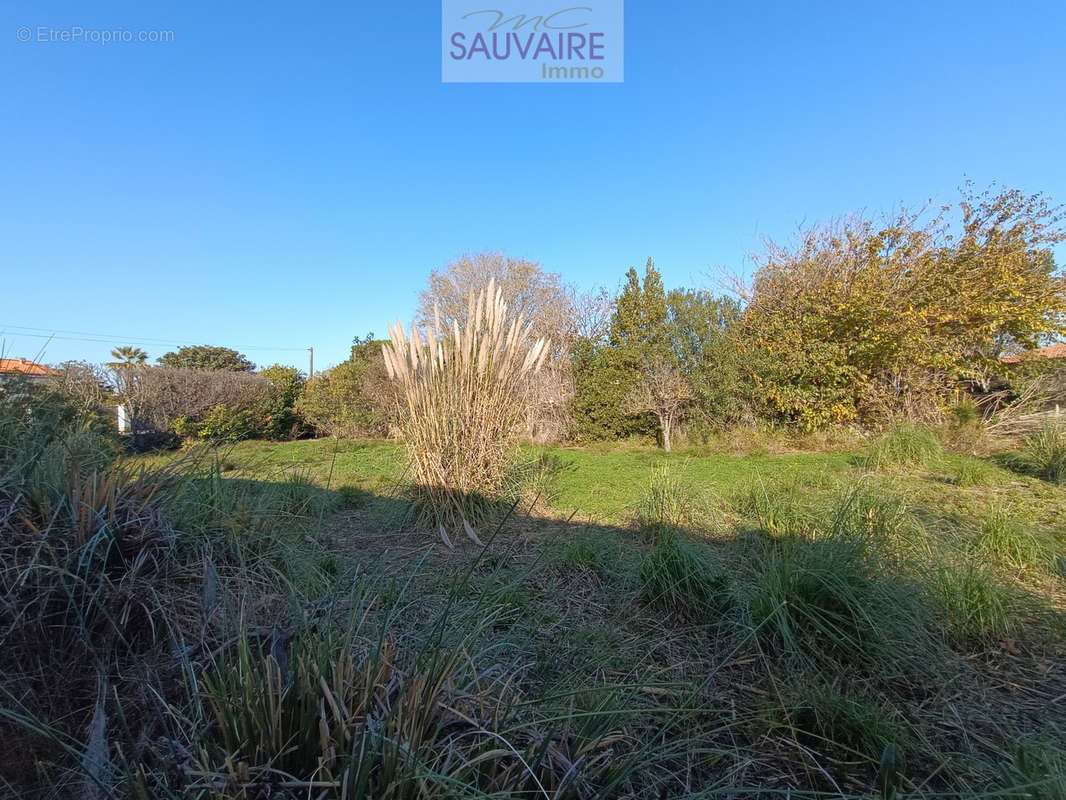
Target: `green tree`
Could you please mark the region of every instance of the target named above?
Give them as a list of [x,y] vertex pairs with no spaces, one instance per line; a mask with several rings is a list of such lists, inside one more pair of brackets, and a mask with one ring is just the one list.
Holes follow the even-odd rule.
[[637,385],[642,366],[668,355],[668,311],[661,276],[649,257],[642,283],[635,267],[628,270],[622,290],[617,299],[605,339],[598,342],[579,337],[570,350],[574,374],[575,394],[572,404],[577,437],[586,440],[610,439],[653,434],[657,424],[652,414],[627,414],[627,401]]
[[219,371],[250,372],[255,371],[255,365],[247,357],[235,350],[229,348],[203,345],[181,347],[175,352],[168,352],[158,359],[158,363],[165,367]]
[[708,292],[681,288],[670,291],[666,298],[669,315],[666,327],[672,359],[686,377],[692,393],[692,401],[688,405],[688,432],[698,434],[705,430],[719,430],[750,420],[753,388],[749,370],[741,355],[737,342],[742,312],[740,304],[732,298],[714,296]]
[[146,363],[148,356],[144,350],[138,347],[128,346],[122,346],[111,349],[111,354],[115,361],[109,362],[108,366],[117,368],[138,365],[142,365]]

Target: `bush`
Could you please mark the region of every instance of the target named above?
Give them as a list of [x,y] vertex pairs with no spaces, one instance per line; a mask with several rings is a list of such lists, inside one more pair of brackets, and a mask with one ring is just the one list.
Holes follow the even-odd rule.
[[711,616],[720,613],[729,603],[728,579],[724,570],[705,545],[691,540],[679,533],[663,536],[655,548],[641,561],[640,578],[643,596],[650,603],[693,622],[709,622]]
[[[309,380],[296,407],[298,411],[319,434],[336,437],[383,437],[388,435],[388,415],[395,392],[386,375],[379,342],[374,342],[369,337],[354,344],[350,359]],[[378,348],[371,352],[371,346]]]
[[196,434],[200,439],[215,443],[222,442],[236,442],[255,437],[260,432],[261,428],[255,414],[249,410],[243,410],[228,406],[224,404],[219,404],[214,407],[204,416],[203,421],[196,426]]
[[521,319],[510,322],[501,292],[491,280],[487,290],[470,299],[468,316],[462,330],[456,322],[451,333],[436,326],[428,330],[425,345],[417,328],[412,328],[412,337],[407,339],[402,328],[390,328],[392,342],[382,347],[388,375],[400,385],[401,395],[396,422],[406,444],[420,518],[436,527],[446,539],[448,530],[477,538],[473,528],[483,522],[485,503],[498,496],[515,461],[515,442],[524,425],[527,402],[526,382],[540,368],[548,352],[545,340],[530,341],[528,327],[520,327]]
[[120,401],[128,407],[138,430],[150,427],[160,430],[173,430],[173,423],[183,417],[189,422],[200,424],[211,414],[215,414],[214,425],[220,421],[219,405],[237,412],[249,411],[255,416],[257,426],[261,424],[274,389],[270,380],[260,375],[247,372],[236,372],[140,366],[119,368],[114,371]]
[[929,468],[939,463],[943,455],[943,449],[934,432],[927,427],[911,423],[902,423],[894,428],[870,447],[867,462],[872,469],[881,469],[896,466],[924,467]]

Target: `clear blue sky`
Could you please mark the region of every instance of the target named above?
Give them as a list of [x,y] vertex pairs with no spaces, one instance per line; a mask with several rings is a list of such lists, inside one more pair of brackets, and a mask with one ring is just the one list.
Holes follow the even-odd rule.
[[[254,361],[306,364],[305,353],[270,348],[315,346],[317,367],[345,359],[351,338],[410,316],[428,271],[465,251],[496,249],[538,261],[582,286],[617,283],[626,268],[654,257],[668,285],[709,285],[708,270],[742,270],[763,236],[787,237],[798,225],[856,209],[881,210],[898,203],[949,202],[967,175],[982,186],[994,181],[1066,200],[1066,8],[1061,2],[679,2],[627,2],[625,83],[612,85],[442,84],[438,2],[336,3],[7,2],[0,11],[0,243],[0,320],[5,356],[35,356],[45,340],[16,334],[13,326],[119,335],[105,343],[54,339],[43,359],[106,361],[111,345],[142,339],[241,346]],[[21,43],[15,35],[19,26],[73,27],[174,30],[172,43]],[[169,348],[145,345],[153,359]]]

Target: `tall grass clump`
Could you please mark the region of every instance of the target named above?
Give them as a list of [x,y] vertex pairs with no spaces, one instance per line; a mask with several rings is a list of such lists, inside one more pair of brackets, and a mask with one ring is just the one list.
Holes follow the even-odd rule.
[[453,322],[451,331],[443,328],[437,315],[424,340],[415,325],[409,338],[400,324],[390,327],[391,341],[382,348],[388,375],[402,387],[395,420],[406,445],[420,519],[434,525],[446,540],[450,530],[476,538],[474,530],[500,493],[515,459],[515,442],[524,422],[529,379],[541,368],[549,349],[545,339],[533,340],[522,316],[510,320],[502,292],[491,280],[487,289],[469,298],[465,324]]
[[963,568],[946,566],[941,569],[936,586],[936,590],[947,618],[947,626],[953,639],[961,645],[989,645],[1015,634],[1023,624],[1018,614],[1021,610],[1018,594],[996,582],[990,571],[972,564]]
[[1025,440],[1023,452],[1024,459],[1037,476],[1057,485],[1066,484],[1066,424],[1049,422],[1045,424]]
[[686,529],[702,529],[718,527],[721,515],[715,507],[689,485],[681,481],[673,470],[666,464],[655,471],[648,489],[638,502],[634,521],[640,529],[657,538],[671,531]]
[[790,480],[768,483],[760,478],[740,486],[733,499],[734,506],[745,519],[771,535],[778,536],[807,535],[816,524],[818,515],[808,488]]
[[996,466],[976,457],[970,456],[964,456],[955,460],[952,471],[952,481],[959,487],[970,487],[994,485],[1002,482],[1002,474]]
[[1045,566],[1050,562],[1050,552],[1029,528],[1003,508],[994,508],[984,521],[977,544],[979,550],[995,561],[1004,561],[1017,568]]
[[925,426],[909,422],[905,422],[894,427],[870,447],[866,464],[873,469],[881,469],[898,466],[931,467],[939,463],[943,455],[943,449],[934,432]]
[[802,660],[834,666],[851,665],[897,673],[931,663],[934,652],[927,610],[913,584],[901,576],[890,574],[865,536],[831,536],[823,539],[786,538],[771,541],[762,558],[751,603],[751,614],[760,635]]
[[664,536],[651,552],[645,556],[640,565],[640,580],[644,597],[654,605],[692,621],[708,622],[710,616],[722,611],[729,603],[729,580],[724,569],[705,544],[690,539],[680,532]]

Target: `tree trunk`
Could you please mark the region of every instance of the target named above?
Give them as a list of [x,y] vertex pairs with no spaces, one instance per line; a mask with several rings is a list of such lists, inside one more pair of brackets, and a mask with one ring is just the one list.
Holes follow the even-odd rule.
[[671,452],[671,423],[669,417],[666,417],[661,420],[661,424],[663,436],[663,444],[665,452]]

